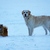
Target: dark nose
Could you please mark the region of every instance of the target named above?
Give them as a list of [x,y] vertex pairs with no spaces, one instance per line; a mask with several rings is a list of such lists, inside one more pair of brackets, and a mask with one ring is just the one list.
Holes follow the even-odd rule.
[[26,18],[26,13],[25,16]]

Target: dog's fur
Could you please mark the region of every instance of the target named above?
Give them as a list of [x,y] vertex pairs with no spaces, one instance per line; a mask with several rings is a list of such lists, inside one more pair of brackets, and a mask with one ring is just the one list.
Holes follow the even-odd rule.
[[48,29],[50,33],[50,16],[44,16],[46,15],[38,16],[34,16],[30,14],[32,13],[28,10],[24,10],[23,9],[22,14],[24,18],[29,31],[29,36],[31,36],[33,32],[33,29],[39,26],[43,26],[43,27],[45,31],[47,36],[47,29]]
[[8,36],[8,31],[7,27],[2,25],[1,23],[0,26],[0,36],[4,36],[2,37]]

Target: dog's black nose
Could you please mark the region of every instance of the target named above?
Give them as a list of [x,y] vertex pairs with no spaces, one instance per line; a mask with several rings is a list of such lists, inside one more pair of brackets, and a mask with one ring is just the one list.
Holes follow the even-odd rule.
[[26,18],[26,13],[25,16]]

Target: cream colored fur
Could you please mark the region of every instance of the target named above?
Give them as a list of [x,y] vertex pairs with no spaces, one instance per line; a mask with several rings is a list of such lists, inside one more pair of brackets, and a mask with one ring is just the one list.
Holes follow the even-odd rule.
[[43,26],[43,27],[45,31],[47,36],[47,29],[48,29],[50,33],[50,16],[43,16],[45,15],[39,16],[34,16],[30,14],[32,13],[28,10],[24,10],[23,9],[22,14],[25,20],[26,24],[28,28],[29,34],[29,36],[31,36],[33,32],[33,29],[39,26]]

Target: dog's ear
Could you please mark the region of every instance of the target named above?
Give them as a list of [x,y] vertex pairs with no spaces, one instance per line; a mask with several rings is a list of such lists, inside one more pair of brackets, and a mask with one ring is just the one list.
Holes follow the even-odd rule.
[[24,10],[23,12],[22,10],[22,16],[23,14]]
[[28,10],[28,14],[30,15],[31,13],[32,12]]

